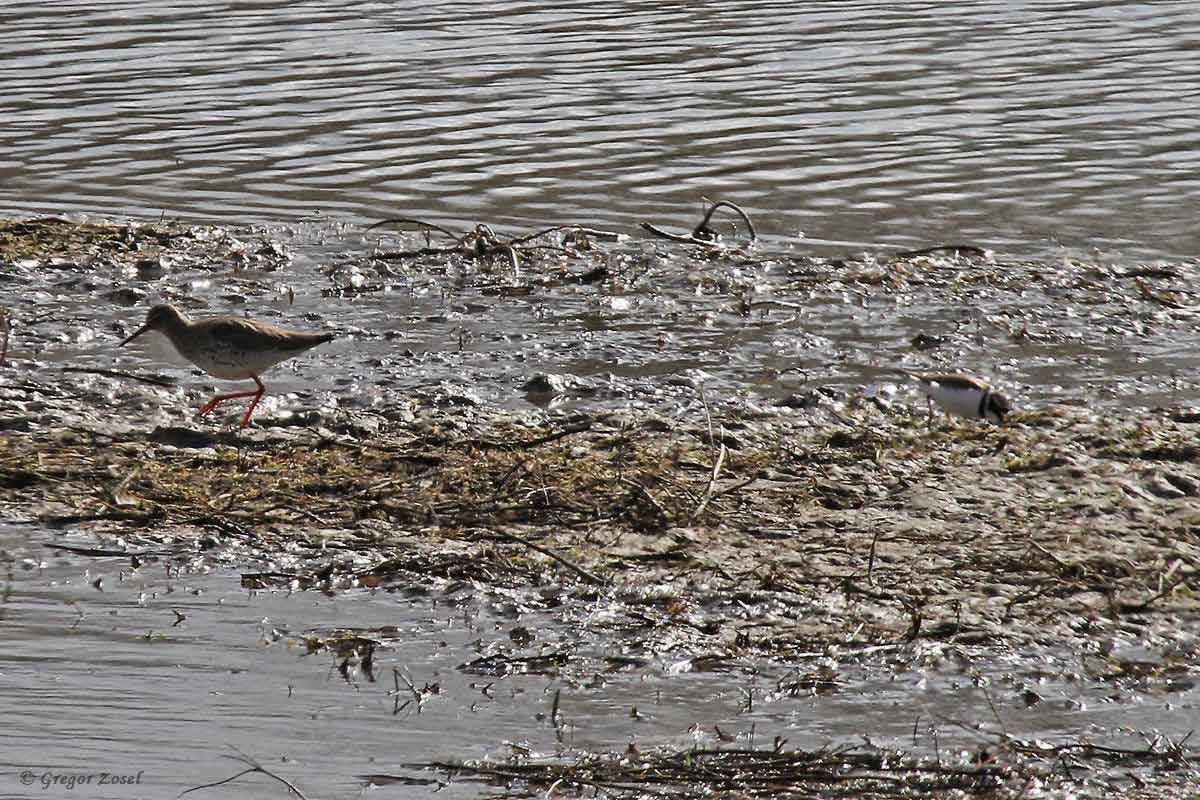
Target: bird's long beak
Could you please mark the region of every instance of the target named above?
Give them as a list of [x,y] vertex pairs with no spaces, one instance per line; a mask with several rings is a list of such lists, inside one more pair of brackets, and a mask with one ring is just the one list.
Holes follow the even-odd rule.
[[121,342],[119,346],[123,347],[129,342],[151,329],[152,328],[148,325],[144,325],[131,335]]

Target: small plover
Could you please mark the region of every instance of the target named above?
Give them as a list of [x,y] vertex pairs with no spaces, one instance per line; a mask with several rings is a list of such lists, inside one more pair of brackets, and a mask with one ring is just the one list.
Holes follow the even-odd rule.
[[935,402],[949,414],[978,419],[985,419],[997,424],[1002,424],[1006,415],[1011,411],[1010,401],[1005,395],[995,390],[987,383],[977,378],[961,373],[923,373],[895,367],[895,370],[916,380],[921,384],[929,402],[930,424],[933,416],[932,404]]

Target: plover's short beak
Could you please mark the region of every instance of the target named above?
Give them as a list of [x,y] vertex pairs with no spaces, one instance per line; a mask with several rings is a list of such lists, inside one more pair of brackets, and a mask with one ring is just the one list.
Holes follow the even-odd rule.
[[134,339],[151,329],[148,324],[144,325],[131,335],[121,342],[119,346],[122,347]]

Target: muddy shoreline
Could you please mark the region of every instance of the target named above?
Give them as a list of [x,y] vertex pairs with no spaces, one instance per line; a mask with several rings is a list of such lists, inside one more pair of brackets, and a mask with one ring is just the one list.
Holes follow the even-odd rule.
[[[780,619],[781,632],[758,619],[741,635],[735,623],[707,629],[705,642],[756,656],[785,658],[795,650],[937,638],[952,642],[1016,646],[1045,640],[1082,646],[1099,638],[1135,636],[1144,644],[1190,644],[1200,480],[1192,426],[1164,414],[1122,420],[1076,410],[1018,417],[1004,430],[967,423],[927,431],[920,419],[863,408],[827,425],[763,423],[712,413],[713,431],[648,414],[573,415],[546,422],[507,413],[426,409],[412,423],[341,416],[240,433],[189,427],[139,429],[135,419],[120,427],[65,418],[85,397],[31,381],[8,386],[3,424],[8,512],[56,526],[86,526],[97,535],[169,543],[197,538],[301,543],[319,553],[279,579],[330,591],[385,584],[400,552],[418,574],[509,585],[578,587],[665,586],[704,607],[734,595],[780,601],[801,619]],[[334,549],[379,562],[368,569],[338,567],[328,558]],[[37,416],[12,412],[38,404]]]
[[[1154,409],[1058,404],[1019,410],[1004,427],[938,418],[929,426],[923,407],[870,390],[813,390],[769,408],[679,382],[665,401],[622,408],[498,408],[450,389],[416,393],[400,404],[365,407],[293,404],[244,430],[186,420],[194,399],[127,369],[69,373],[23,356],[17,337],[0,374],[0,511],[10,518],[94,537],[94,552],[129,555],[131,571],[157,560],[197,559],[238,567],[251,590],[518,593],[527,606],[546,611],[604,600],[617,611],[580,624],[621,642],[607,666],[568,648],[546,653],[534,639],[464,666],[498,675],[539,670],[568,677],[670,654],[691,668],[749,674],[766,666],[796,669],[796,692],[838,691],[841,670],[923,668],[971,673],[972,664],[1021,653],[1021,666],[991,692],[1000,714],[1040,702],[1036,652],[1074,653],[1079,662],[1048,679],[1110,685],[1115,693],[1186,694],[1197,675],[1197,570],[1200,565],[1200,416],[1185,408]],[[963,758],[976,770],[956,783],[916,780],[931,769],[927,752],[883,765],[849,749],[828,762],[763,743],[740,762],[732,745],[691,776],[665,768],[686,754],[659,753],[637,768],[621,755],[565,754],[546,769],[469,767],[476,777],[531,793],[559,788],[651,795],[651,771],[678,792],[737,791],[743,796],[830,791],[833,771],[892,776],[843,785],[838,796],[893,796],[900,779],[903,796],[1022,796],[1034,782],[1044,791],[1138,792],[1164,797],[1196,785],[1188,746],[1165,739],[1145,748],[1103,748],[1089,741],[1039,743],[1001,737]],[[19,335],[37,313],[18,300],[24,271],[57,269],[86,276],[100,258],[139,278],[242,259],[260,271],[287,269],[288,248],[260,230],[251,239],[202,228],[25,222],[3,225],[0,244],[9,314]],[[310,644],[340,652],[354,670],[397,643],[384,631],[347,630]],[[636,263],[592,241],[593,265],[537,272],[550,289],[604,265],[606,282]],[[1191,316],[1144,274],[1126,286],[1159,316]],[[433,275],[463,254],[422,253],[390,262]],[[758,257],[739,247],[721,252],[697,244],[696,261],[740,259],[747,269]],[[476,272],[476,289],[512,283],[503,258],[497,272]],[[336,281],[346,272],[334,265],[327,272],[342,299],[372,284]],[[142,303],[141,289],[114,285],[114,302]],[[994,266],[988,285],[1022,279]],[[530,392],[566,393],[545,376]],[[880,283],[913,279],[896,269],[880,272]],[[762,783],[728,777],[758,770]],[[1060,768],[1067,746],[1074,770]]]

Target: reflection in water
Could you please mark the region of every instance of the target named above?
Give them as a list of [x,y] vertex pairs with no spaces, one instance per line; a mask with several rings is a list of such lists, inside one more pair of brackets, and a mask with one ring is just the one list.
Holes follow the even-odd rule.
[[1190,48],[1200,29],[1200,16],[1190,4],[1092,3],[1069,7],[993,2],[930,4],[725,2],[718,5],[434,3],[415,11],[384,2],[298,3],[8,3],[0,10],[5,82],[0,150],[0,210],[10,213],[74,211],[233,220],[285,219],[321,212],[367,221],[397,212],[460,221],[583,221],[631,227],[641,219],[690,220],[701,194],[736,201],[751,211],[768,234],[904,246],[941,240],[974,241],[1011,252],[1099,246],[1133,252],[1192,253],[1198,246],[1187,211],[1197,191],[1198,141],[1194,95],[1200,68]]

